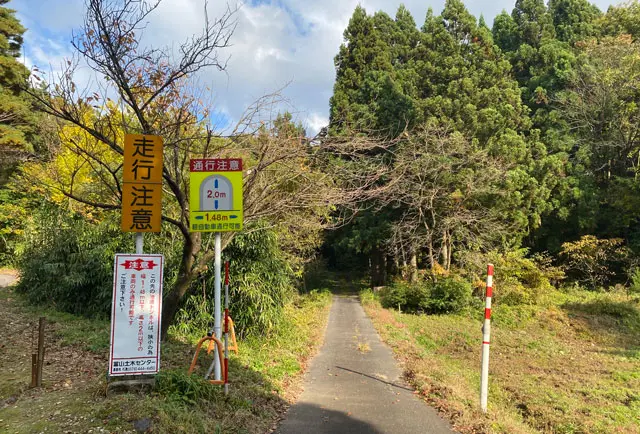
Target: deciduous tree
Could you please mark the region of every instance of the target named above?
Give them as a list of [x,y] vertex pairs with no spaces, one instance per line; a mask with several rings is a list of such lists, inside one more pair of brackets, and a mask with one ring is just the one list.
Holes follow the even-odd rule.
[[[229,42],[235,28],[235,10],[229,9],[213,21],[205,13],[205,23],[201,33],[193,36],[175,50],[141,46],[140,37],[149,16],[159,6],[159,1],[119,0],[86,0],[85,26],[74,37],[72,43],[80,57],[99,75],[97,89],[81,89],[74,80],[78,59],[69,62],[57,80],[48,83],[45,95],[30,89],[42,111],[59,119],[63,130],[73,125],[74,133],[64,138],[62,155],[68,153],[73,164],[60,167],[51,175],[33,177],[72,200],[104,210],[119,210],[122,197],[122,145],[124,133],[158,134],[164,138],[163,188],[165,197],[162,220],[175,228],[182,237],[182,255],[176,280],[166,295],[163,306],[163,336],[172,323],[180,303],[191,284],[213,258],[213,244],[210,235],[189,232],[189,188],[188,171],[190,158],[242,157],[244,166],[244,196],[245,224],[250,227],[252,222],[267,221],[266,227],[306,220],[315,222],[321,228],[330,204],[346,204],[357,196],[357,186],[347,191],[332,181],[331,176],[316,169],[316,149],[298,134],[291,134],[287,119],[273,117],[274,122],[261,122],[265,115],[271,115],[280,101],[279,94],[267,95],[250,107],[229,136],[219,136],[210,126],[211,111],[202,88],[197,86],[197,73],[207,68],[226,69],[226,59],[222,52]],[[223,238],[223,247],[228,244],[232,236],[228,232]],[[80,181],[88,176],[90,187]]]

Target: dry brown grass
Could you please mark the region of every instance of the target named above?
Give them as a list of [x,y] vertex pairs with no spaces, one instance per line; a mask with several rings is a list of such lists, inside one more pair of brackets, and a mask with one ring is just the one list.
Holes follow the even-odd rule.
[[418,316],[402,314],[384,309],[369,295],[363,295],[365,308],[385,341],[392,346],[397,357],[403,365],[407,379],[426,400],[452,421],[456,429],[463,433],[640,433],[640,307],[621,295],[585,293],[555,294],[545,307],[518,308],[494,307],[490,373],[490,395],[489,412],[485,415],[479,409],[479,383],[482,313],[444,316]]

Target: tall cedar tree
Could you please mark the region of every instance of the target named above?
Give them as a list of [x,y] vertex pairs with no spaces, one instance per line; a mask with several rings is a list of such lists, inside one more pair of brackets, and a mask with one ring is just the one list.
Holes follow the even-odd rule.
[[[364,131],[388,137],[392,137],[403,131],[407,123],[411,122],[413,112],[410,100],[403,89],[402,68],[418,41],[418,32],[412,17],[404,6],[399,7],[395,21],[381,11],[369,17],[363,7],[357,6],[344,34],[344,41],[335,59],[336,77],[333,96],[330,101],[330,133],[334,135],[346,135]],[[385,207],[381,209],[371,202],[368,208],[356,216],[349,225],[333,234],[333,248],[336,256],[345,251],[369,257],[373,285],[384,285],[386,271],[386,257],[383,249],[390,232],[390,223],[393,219],[391,210]]]
[[[514,222],[512,240],[499,239],[492,242],[518,243],[519,238],[540,223],[540,215],[547,205],[548,189],[534,177],[547,153],[541,143],[528,141],[523,133],[529,129],[528,109],[521,101],[518,83],[511,77],[511,65],[494,44],[491,33],[485,25],[479,25],[460,0],[448,0],[441,16],[437,17],[429,10],[421,33],[417,31],[407,10],[401,6],[394,21],[380,11],[371,17],[360,7],[356,9],[345,34],[345,41],[336,59],[337,74],[331,106],[331,131],[335,134],[344,134],[354,130],[394,137],[401,133],[411,135],[414,128],[435,123],[443,130],[461,133],[470,147],[483,149],[509,169],[501,179],[504,196],[492,206],[502,209],[509,222]],[[390,251],[396,251],[389,229],[409,211],[399,202],[389,209],[391,201],[383,199],[373,215],[364,215],[352,226],[351,241],[362,240],[371,245],[371,250],[384,246]],[[441,251],[447,246],[447,265],[451,262],[452,243],[466,245],[468,240],[455,239],[456,234],[444,232],[438,234],[440,246],[433,248]],[[412,240],[399,240],[415,264],[415,247]],[[369,62],[356,62],[365,58],[364,53],[368,53]],[[379,230],[372,234],[372,221]],[[395,145],[402,147],[402,139]],[[378,52],[369,51],[378,46]],[[389,165],[395,164],[392,156]],[[371,260],[375,269],[377,261]]]
[[602,17],[600,25],[603,35],[611,36],[615,36],[623,34],[630,34],[636,42],[640,34],[640,3],[636,0],[631,0],[617,6],[610,6],[605,16]]
[[584,212],[584,206],[580,207],[579,222],[584,229],[601,237],[612,238],[623,238],[636,249],[640,248],[640,232],[637,228],[639,220],[637,193],[640,189],[640,108],[640,44],[632,42],[630,34],[614,38],[605,38],[598,43],[592,42],[582,46],[575,77],[566,90],[559,97],[559,103],[564,117],[577,138],[574,154],[576,173],[584,183],[592,187],[584,197],[590,200],[591,212]]
[[37,146],[37,119],[29,98],[23,91],[27,84],[29,70],[19,60],[25,29],[15,16],[15,11],[4,6],[9,0],[0,0],[0,263],[14,259],[14,250],[19,242],[28,211],[26,205],[23,192],[11,189],[7,185],[21,162],[34,156]]
[[600,10],[594,5],[585,0],[549,0],[548,6],[554,25],[557,37],[561,41],[572,43],[578,42],[598,35],[598,31],[597,20],[601,14]]
[[[25,29],[15,16],[15,11],[4,6],[10,0],[0,0],[0,161],[4,171],[14,167],[15,161],[24,156],[25,152],[33,152],[33,141],[35,130],[35,122],[32,107],[23,91],[26,86],[30,71],[19,60]],[[8,173],[4,173],[0,180],[5,179]]]
[[343,133],[349,130],[371,128],[375,122],[373,116],[372,109],[366,96],[371,90],[366,87],[365,78],[369,72],[390,71],[392,67],[389,52],[389,47],[376,29],[372,18],[367,15],[366,10],[358,5],[344,33],[344,42],[341,46],[334,62],[337,70],[334,94],[330,101],[330,130],[334,133]]
[[[512,64],[513,72],[521,88],[523,100],[531,110],[532,128],[530,132],[530,140],[544,143],[548,153],[537,176],[550,192],[550,199],[542,228],[536,232],[534,242],[539,247],[556,249],[560,247],[559,239],[554,235],[558,230],[558,226],[568,226],[567,221],[573,212],[576,191],[588,187],[580,186],[581,178],[574,175],[571,160],[571,151],[574,146],[575,140],[554,102],[555,96],[566,88],[575,70],[576,56],[570,42],[557,39],[553,12],[560,25],[567,31],[566,19],[559,18],[564,12],[577,5],[556,3],[553,11],[545,7],[543,0],[518,0],[511,14],[504,12],[494,19],[493,32],[494,38]],[[585,28],[583,24],[574,20],[572,25],[578,28]],[[579,13],[570,13],[571,16],[579,16]]]
[[420,79],[420,88],[423,92],[419,101],[423,122],[436,122],[448,129],[460,132],[467,138],[470,146],[485,149],[509,169],[505,174],[502,187],[504,195],[499,202],[491,205],[494,209],[503,209],[504,215],[514,223],[513,236],[509,242],[517,244],[523,235],[540,224],[540,214],[547,208],[548,189],[534,177],[546,155],[546,151],[541,143],[528,141],[523,133],[529,129],[528,109],[522,103],[517,82],[511,77],[511,66],[494,44],[491,34],[485,26],[479,26],[460,0],[448,0],[440,17],[434,17],[431,10],[427,15],[423,30],[422,44],[418,47],[416,56],[420,61],[417,69]]

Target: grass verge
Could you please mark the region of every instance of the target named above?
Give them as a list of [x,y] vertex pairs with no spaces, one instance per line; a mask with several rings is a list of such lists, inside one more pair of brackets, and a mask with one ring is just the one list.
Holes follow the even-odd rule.
[[403,365],[407,381],[431,404],[452,421],[456,429],[463,433],[640,433],[640,304],[622,294],[579,291],[550,293],[543,306],[493,306],[489,398],[489,411],[484,415],[479,409],[480,358],[482,335],[483,306],[479,302],[476,308],[457,315],[412,315],[382,308],[376,296],[369,290],[361,293],[364,307],[384,341],[390,345]]
[[[151,395],[133,394],[105,396],[109,329],[108,321],[98,321],[29,306],[10,289],[0,289],[0,432],[15,433],[49,432],[58,433],[132,433],[137,432],[170,433],[264,433],[272,427],[300,389],[300,378],[307,361],[317,347],[325,328],[331,296],[327,291],[314,292],[298,298],[286,308],[286,320],[276,333],[262,339],[239,340],[240,353],[230,357],[230,393],[228,397],[223,396],[221,387],[208,385],[199,375],[188,376],[186,372],[195,348],[192,343],[174,336],[162,345],[162,369],[156,380],[156,389]],[[28,389],[34,326],[39,316],[46,316],[48,320],[43,389]],[[212,358],[205,354],[200,357],[198,374],[204,373]]]

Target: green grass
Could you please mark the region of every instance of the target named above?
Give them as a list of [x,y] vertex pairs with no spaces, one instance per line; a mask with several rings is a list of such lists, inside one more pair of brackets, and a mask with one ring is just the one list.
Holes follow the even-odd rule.
[[601,293],[574,290],[565,293],[557,291],[549,294],[540,306],[493,306],[489,401],[489,411],[486,415],[479,411],[479,375],[483,311],[481,303],[458,315],[409,315],[383,309],[371,291],[362,292],[361,297],[366,309],[384,340],[390,344],[403,363],[408,380],[426,399],[449,417],[460,432],[517,433],[640,433],[640,347],[640,304],[621,293]]
[[[317,347],[325,326],[332,294],[326,291],[318,291],[299,297],[285,309],[286,315],[283,326],[276,332],[264,338],[251,338],[239,341],[240,354],[230,356],[230,395],[225,397],[220,386],[212,386],[200,377],[212,361],[210,356],[201,354],[196,375],[186,375],[195,349],[191,337],[173,335],[162,347],[162,369],[156,380],[156,388],[151,395],[127,394],[105,396],[107,358],[109,339],[109,322],[82,318],[49,310],[45,311],[27,305],[10,290],[0,290],[0,320],[29,325],[40,316],[47,316],[49,345],[44,359],[51,364],[45,368],[44,388],[29,390],[26,386],[30,378],[29,366],[8,375],[7,363],[25,357],[19,340],[3,348],[6,358],[0,358],[0,432],[23,433],[40,432],[46,427],[48,432],[86,432],[90,430],[122,433],[134,432],[134,422],[147,418],[151,421],[151,433],[262,433],[268,430],[299,390],[300,379],[307,360]],[[10,403],[2,409],[2,402]]]

